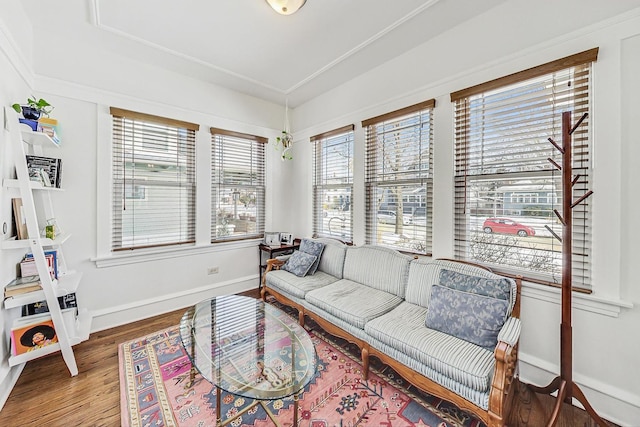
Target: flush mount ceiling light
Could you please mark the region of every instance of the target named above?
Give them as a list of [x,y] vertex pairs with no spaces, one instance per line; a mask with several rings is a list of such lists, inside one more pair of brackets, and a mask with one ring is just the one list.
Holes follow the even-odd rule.
[[285,15],[290,15],[294,13],[300,9],[306,2],[306,0],[266,0],[273,9],[280,14]]

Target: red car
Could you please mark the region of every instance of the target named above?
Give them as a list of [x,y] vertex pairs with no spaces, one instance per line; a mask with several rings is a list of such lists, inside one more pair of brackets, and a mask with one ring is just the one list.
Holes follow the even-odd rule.
[[483,224],[483,231],[486,233],[495,233],[516,234],[521,237],[535,236],[535,230],[531,227],[519,223],[507,218],[487,218]]

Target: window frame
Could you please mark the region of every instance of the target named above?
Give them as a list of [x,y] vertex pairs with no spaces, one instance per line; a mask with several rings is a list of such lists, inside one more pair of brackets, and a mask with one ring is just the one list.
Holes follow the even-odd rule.
[[[355,126],[352,124],[310,137],[310,141],[313,145],[312,165],[312,177],[313,181],[312,188],[312,231],[314,236],[336,238],[332,233],[331,222],[334,218],[338,218],[341,223],[341,228],[349,231],[340,235],[338,239],[348,243],[353,243],[353,183],[354,179],[353,170],[355,131]],[[326,183],[327,177],[323,175],[324,166],[323,147],[334,140],[347,137],[341,145],[346,146],[348,154],[347,163],[347,172],[339,177],[345,182],[331,184]],[[324,229],[324,210],[321,198],[325,191],[341,191],[346,191],[348,214],[330,218],[327,226],[328,232]],[[348,226],[344,225],[348,220]]]
[[[266,152],[265,148],[268,143],[268,138],[234,131],[211,127],[211,149],[210,182],[211,206],[210,243],[217,244],[225,242],[257,239],[263,237],[265,231],[266,191]],[[255,220],[255,231],[242,234],[227,234],[217,235],[218,225],[217,212],[221,207],[220,199],[215,196],[222,189],[232,189],[234,205],[236,207],[243,190],[245,193],[255,192],[256,211]],[[255,182],[253,184],[225,182],[225,169],[221,167],[216,175],[216,168],[219,163],[226,163],[226,155],[224,149],[225,144],[235,144],[237,149],[243,144],[247,144],[247,156],[243,156],[250,161],[236,165],[240,168],[249,166],[249,174]],[[240,220],[239,215],[235,218],[238,209],[234,209],[234,216],[233,221]],[[239,153],[234,152],[227,157],[232,158]]]
[[[436,104],[435,98],[364,120],[360,123],[365,131],[365,203],[366,207],[365,230],[365,243],[383,245],[403,252],[431,256],[433,241],[433,153],[434,147],[433,114]],[[385,159],[385,151],[389,148],[384,140],[386,134],[396,132],[396,139],[402,138],[399,133],[418,128],[418,145],[423,150],[418,152],[418,167],[412,169],[406,168],[402,171],[396,167],[397,172],[394,172],[393,160]],[[385,221],[380,222],[377,211],[383,207],[378,195],[379,191],[383,192],[382,198],[388,197],[389,204],[396,204],[396,216],[395,232],[398,228],[413,227],[413,238],[406,245],[394,243],[392,238],[385,242],[382,232],[378,233],[379,229],[384,229]],[[404,203],[395,201],[394,188],[403,189],[402,200],[409,195],[404,193],[404,187],[416,187],[413,191],[424,188],[424,205],[408,207],[414,211],[410,214],[404,212]],[[417,229],[422,227],[422,221],[415,221],[415,211],[425,210],[424,231]],[[418,123],[414,125],[401,125],[402,120],[407,120],[412,116],[418,117]],[[408,145],[402,145],[402,152],[395,152],[395,161],[403,163],[399,156],[403,156]],[[397,127],[393,130],[385,130],[385,126],[407,126],[401,129]],[[397,212],[402,205],[402,220],[397,219]],[[423,131],[425,125],[428,130],[425,141]],[[429,115],[427,121],[422,121],[425,114]],[[387,179],[396,174],[397,179]],[[426,148],[426,160],[422,155]],[[381,134],[383,141],[378,141]],[[424,239],[419,235],[424,232]],[[426,147],[422,145],[426,142]]]
[[[110,165],[111,175],[110,183],[112,191],[111,204],[111,217],[112,231],[110,237],[110,253],[161,247],[172,247],[195,244],[196,214],[196,140],[199,125],[192,123],[164,117],[114,107],[110,107],[109,111],[111,118],[111,161]],[[137,202],[151,203],[160,199],[166,200],[166,197],[150,197],[151,187],[162,188],[185,188],[188,197],[186,208],[186,216],[179,227],[179,236],[186,236],[175,240],[144,244],[136,244],[134,239],[131,244],[123,244],[123,209]],[[136,179],[127,181],[127,170],[131,170],[123,156],[118,156],[117,150],[121,149],[123,154],[128,148],[131,153],[131,159],[141,160],[133,155],[136,147],[150,156],[146,161],[154,162],[158,160],[166,163],[169,168],[171,163],[164,154],[168,152],[169,142],[175,143],[176,157],[175,166],[187,168],[181,176],[187,176],[185,181],[156,179],[147,181]],[[149,138],[158,137],[152,132],[154,128],[166,127],[167,131],[166,136],[172,131],[179,135],[173,140],[167,142],[165,150],[154,149],[155,143],[149,144]],[[127,196],[135,194],[134,187],[141,187],[145,190],[143,198]],[[130,132],[133,127],[137,128],[141,136],[134,136],[136,131]],[[158,225],[157,230],[163,230],[162,226]],[[134,139],[142,138],[137,143]],[[184,158],[181,162],[180,157]]]
[[[450,94],[454,107],[455,182],[454,238],[455,258],[478,263],[484,263],[473,258],[465,257],[462,252],[464,245],[460,243],[460,239],[470,240],[463,236],[468,227],[461,224],[468,207],[467,195],[460,194],[460,189],[469,185],[470,180],[482,180],[481,175],[470,178],[471,174],[467,171],[469,135],[459,120],[466,114],[465,120],[470,121],[469,99],[483,94],[492,93],[540,78],[574,70],[586,69],[587,94],[575,98],[580,100],[580,107],[587,110],[592,110],[593,85],[592,64],[597,61],[598,47],[582,52],[467,88]],[[577,273],[581,280],[574,280],[574,291],[591,293],[591,260],[590,251],[592,247],[591,236],[591,209],[587,204],[579,214],[582,218],[577,225],[574,219],[574,234],[577,227],[582,227],[584,231],[583,246],[582,267],[577,268],[574,260],[574,277]],[[590,128],[584,125],[578,137],[583,148],[577,148],[574,142],[573,151],[578,153],[582,177],[576,187],[578,195],[586,187],[593,174],[590,167],[592,157]],[[524,275],[525,281],[556,287],[560,287],[561,273],[535,273],[504,265],[488,262],[489,266],[496,271],[508,275]],[[558,204],[558,192],[562,192],[559,185],[554,189],[546,189],[537,195],[537,199],[544,198],[546,202],[555,204],[560,211],[562,206]],[[553,167],[547,163],[553,180],[560,180],[561,173],[557,171],[553,172]],[[561,136],[560,128],[553,130],[558,135],[546,135],[550,138]],[[561,124],[561,114],[557,112],[557,122]],[[550,152],[554,151],[551,143],[546,142],[550,148]],[[573,114],[578,116],[582,114],[582,110]],[[523,192],[516,195],[522,199]],[[556,242],[559,248],[562,243]],[[575,92],[575,84],[571,91]],[[501,174],[502,180],[506,174]],[[553,201],[548,201],[553,195]]]

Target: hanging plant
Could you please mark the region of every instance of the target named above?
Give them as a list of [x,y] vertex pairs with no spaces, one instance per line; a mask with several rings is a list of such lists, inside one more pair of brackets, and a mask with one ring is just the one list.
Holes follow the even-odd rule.
[[277,137],[275,146],[276,150],[282,149],[281,157],[282,161],[287,160],[292,160],[292,157],[288,152],[292,146],[293,140],[291,135],[288,131],[284,130],[282,132],[282,136]]

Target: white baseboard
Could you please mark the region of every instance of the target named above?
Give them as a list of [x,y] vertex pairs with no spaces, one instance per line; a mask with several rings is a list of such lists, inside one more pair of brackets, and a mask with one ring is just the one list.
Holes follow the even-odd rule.
[[2,368],[0,368],[0,410],[2,410],[10,395],[10,394],[18,380],[21,373],[25,366],[25,363],[11,367],[10,368],[8,364],[8,360],[4,360],[2,364]]
[[139,301],[92,312],[92,318],[91,333],[123,325],[191,306],[202,300],[216,296],[238,293],[258,288],[259,278],[258,274],[234,279],[229,281],[212,284],[179,292],[154,297]]
[[[610,384],[605,383],[600,380],[574,372],[573,379],[587,399],[589,403],[600,417],[619,425],[632,427],[637,426],[640,419],[640,396],[628,390],[624,390]],[[519,352],[519,369],[521,382],[538,386],[546,386],[558,375],[560,367],[556,364],[551,363],[533,356]],[[574,398],[573,405],[582,408],[582,405]]]

